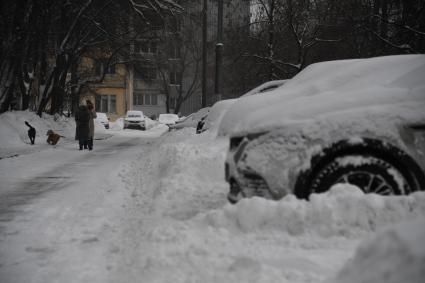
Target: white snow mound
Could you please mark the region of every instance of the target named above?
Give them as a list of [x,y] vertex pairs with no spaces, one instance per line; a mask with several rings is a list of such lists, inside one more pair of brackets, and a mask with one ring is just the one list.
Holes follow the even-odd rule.
[[280,230],[292,235],[312,234],[324,237],[339,236],[350,237],[363,235],[369,232],[374,232],[379,228],[390,224],[420,216],[425,216],[425,192],[417,192],[407,196],[381,196],[373,194],[365,194],[359,189],[353,186],[340,184],[331,188],[328,192],[320,194],[312,194],[309,201],[297,199],[294,195],[289,195],[278,201],[272,201],[256,197],[249,199],[243,199],[235,205],[227,205],[221,210],[215,210],[199,217],[204,224],[218,228],[225,228],[232,231],[237,230],[244,232],[249,232],[273,230]]
[[425,274],[425,247],[424,243],[425,235],[425,216],[418,219],[396,225],[378,233],[371,239],[362,243],[358,249],[353,260],[349,261],[345,266],[331,282],[340,283],[398,283],[402,282],[417,283],[424,282]]

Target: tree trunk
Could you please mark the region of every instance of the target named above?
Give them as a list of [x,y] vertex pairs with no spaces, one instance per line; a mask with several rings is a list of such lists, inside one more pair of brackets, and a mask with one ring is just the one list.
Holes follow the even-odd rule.
[[274,24],[275,4],[275,0],[270,0],[269,20],[268,29],[268,41],[267,50],[269,62],[269,71],[268,78],[269,80],[273,80],[275,75],[274,62],[274,35],[275,31]]

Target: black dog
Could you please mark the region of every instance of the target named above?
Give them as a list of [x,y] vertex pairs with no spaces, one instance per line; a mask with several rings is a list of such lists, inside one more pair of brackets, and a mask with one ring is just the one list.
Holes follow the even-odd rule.
[[26,120],[25,123],[29,128],[28,132],[28,136],[31,142],[31,144],[34,144],[36,135],[36,129],[30,125]]

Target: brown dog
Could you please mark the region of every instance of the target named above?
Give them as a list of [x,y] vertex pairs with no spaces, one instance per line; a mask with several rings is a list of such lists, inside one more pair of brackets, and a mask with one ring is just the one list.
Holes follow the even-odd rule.
[[56,133],[51,130],[48,130],[47,133],[48,138],[47,139],[47,143],[48,143],[52,145],[56,145],[58,142],[60,138],[60,137],[64,137]]

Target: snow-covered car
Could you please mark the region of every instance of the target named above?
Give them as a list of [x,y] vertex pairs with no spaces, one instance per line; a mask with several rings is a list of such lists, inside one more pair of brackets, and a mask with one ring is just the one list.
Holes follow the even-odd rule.
[[142,130],[146,130],[146,123],[145,118],[142,111],[132,110],[131,111],[127,111],[126,115],[124,118],[124,123],[123,127],[124,129],[131,128],[137,128]]
[[158,118],[158,121],[160,124],[164,124],[168,126],[174,125],[179,118],[177,114],[172,114],[168,113],[166,114],[160,114]]
[[252,95],[257,94],[267,93],[285,84],[288,80],[273,80],[264,83],[259,86],[258,86],[244,94],[240,97],[244,97]]
[[271,199],[279,199],[291,192],[301,198],[308,198],[310,194],[324,192],[336,183],[350,183],[369,193],[388,195],[408,194],[413,191],[425,190],[425,55],[401,55],[367,59],[345,60],[319,63],[311,65],[285,84],[264,96],[255,95],[239,99],[229,110],[240,116],[230,135],[230,144],[225,165],[225,177],[230,186],[228,201],[235,202],[244,197],[260,196]]
[[106,114],[106,113],[97,112],[96,114],[97,118],[95,119],[96,121],[97,122],[102,125],[107,129],[109,129],[109,119]]
[[207,130],[212,130],[216,131],[223,117],[231,106],[235,103],[237,99],[226,99],[217,102],[211,107],[207,115],[205,116],[201,119],[202,127],[198,129],[200,125],[198,123],[197,132],[198,133],[203,132]]
[[209,113],[210,107],[206,107],[201,109],[196,112],[189,115],[183,119],[180,119],[182,120],[176,122],[176,124],[170,126],[170,129],[174,130],[183,129],[181,128],[191,127],[196,128],[199,121]]
[[[241,117],[238,113],[232,110],[232,106],[230,106],[230,111],[227,111],[221,121],[222,121],[218,126],[218,133],[217,131],[218,136],[227,136],[231,131],[234,125],[236,125]],[[290,80],[274,80],[270,81],[264,83],[260,85],[240,96],[240,100],[253,95],[261,95],[265,93],[269,93],[272,91],[282,86]],[[253,111],[257,108],[256,105],[252,105],[252,109],[248,111]]]

